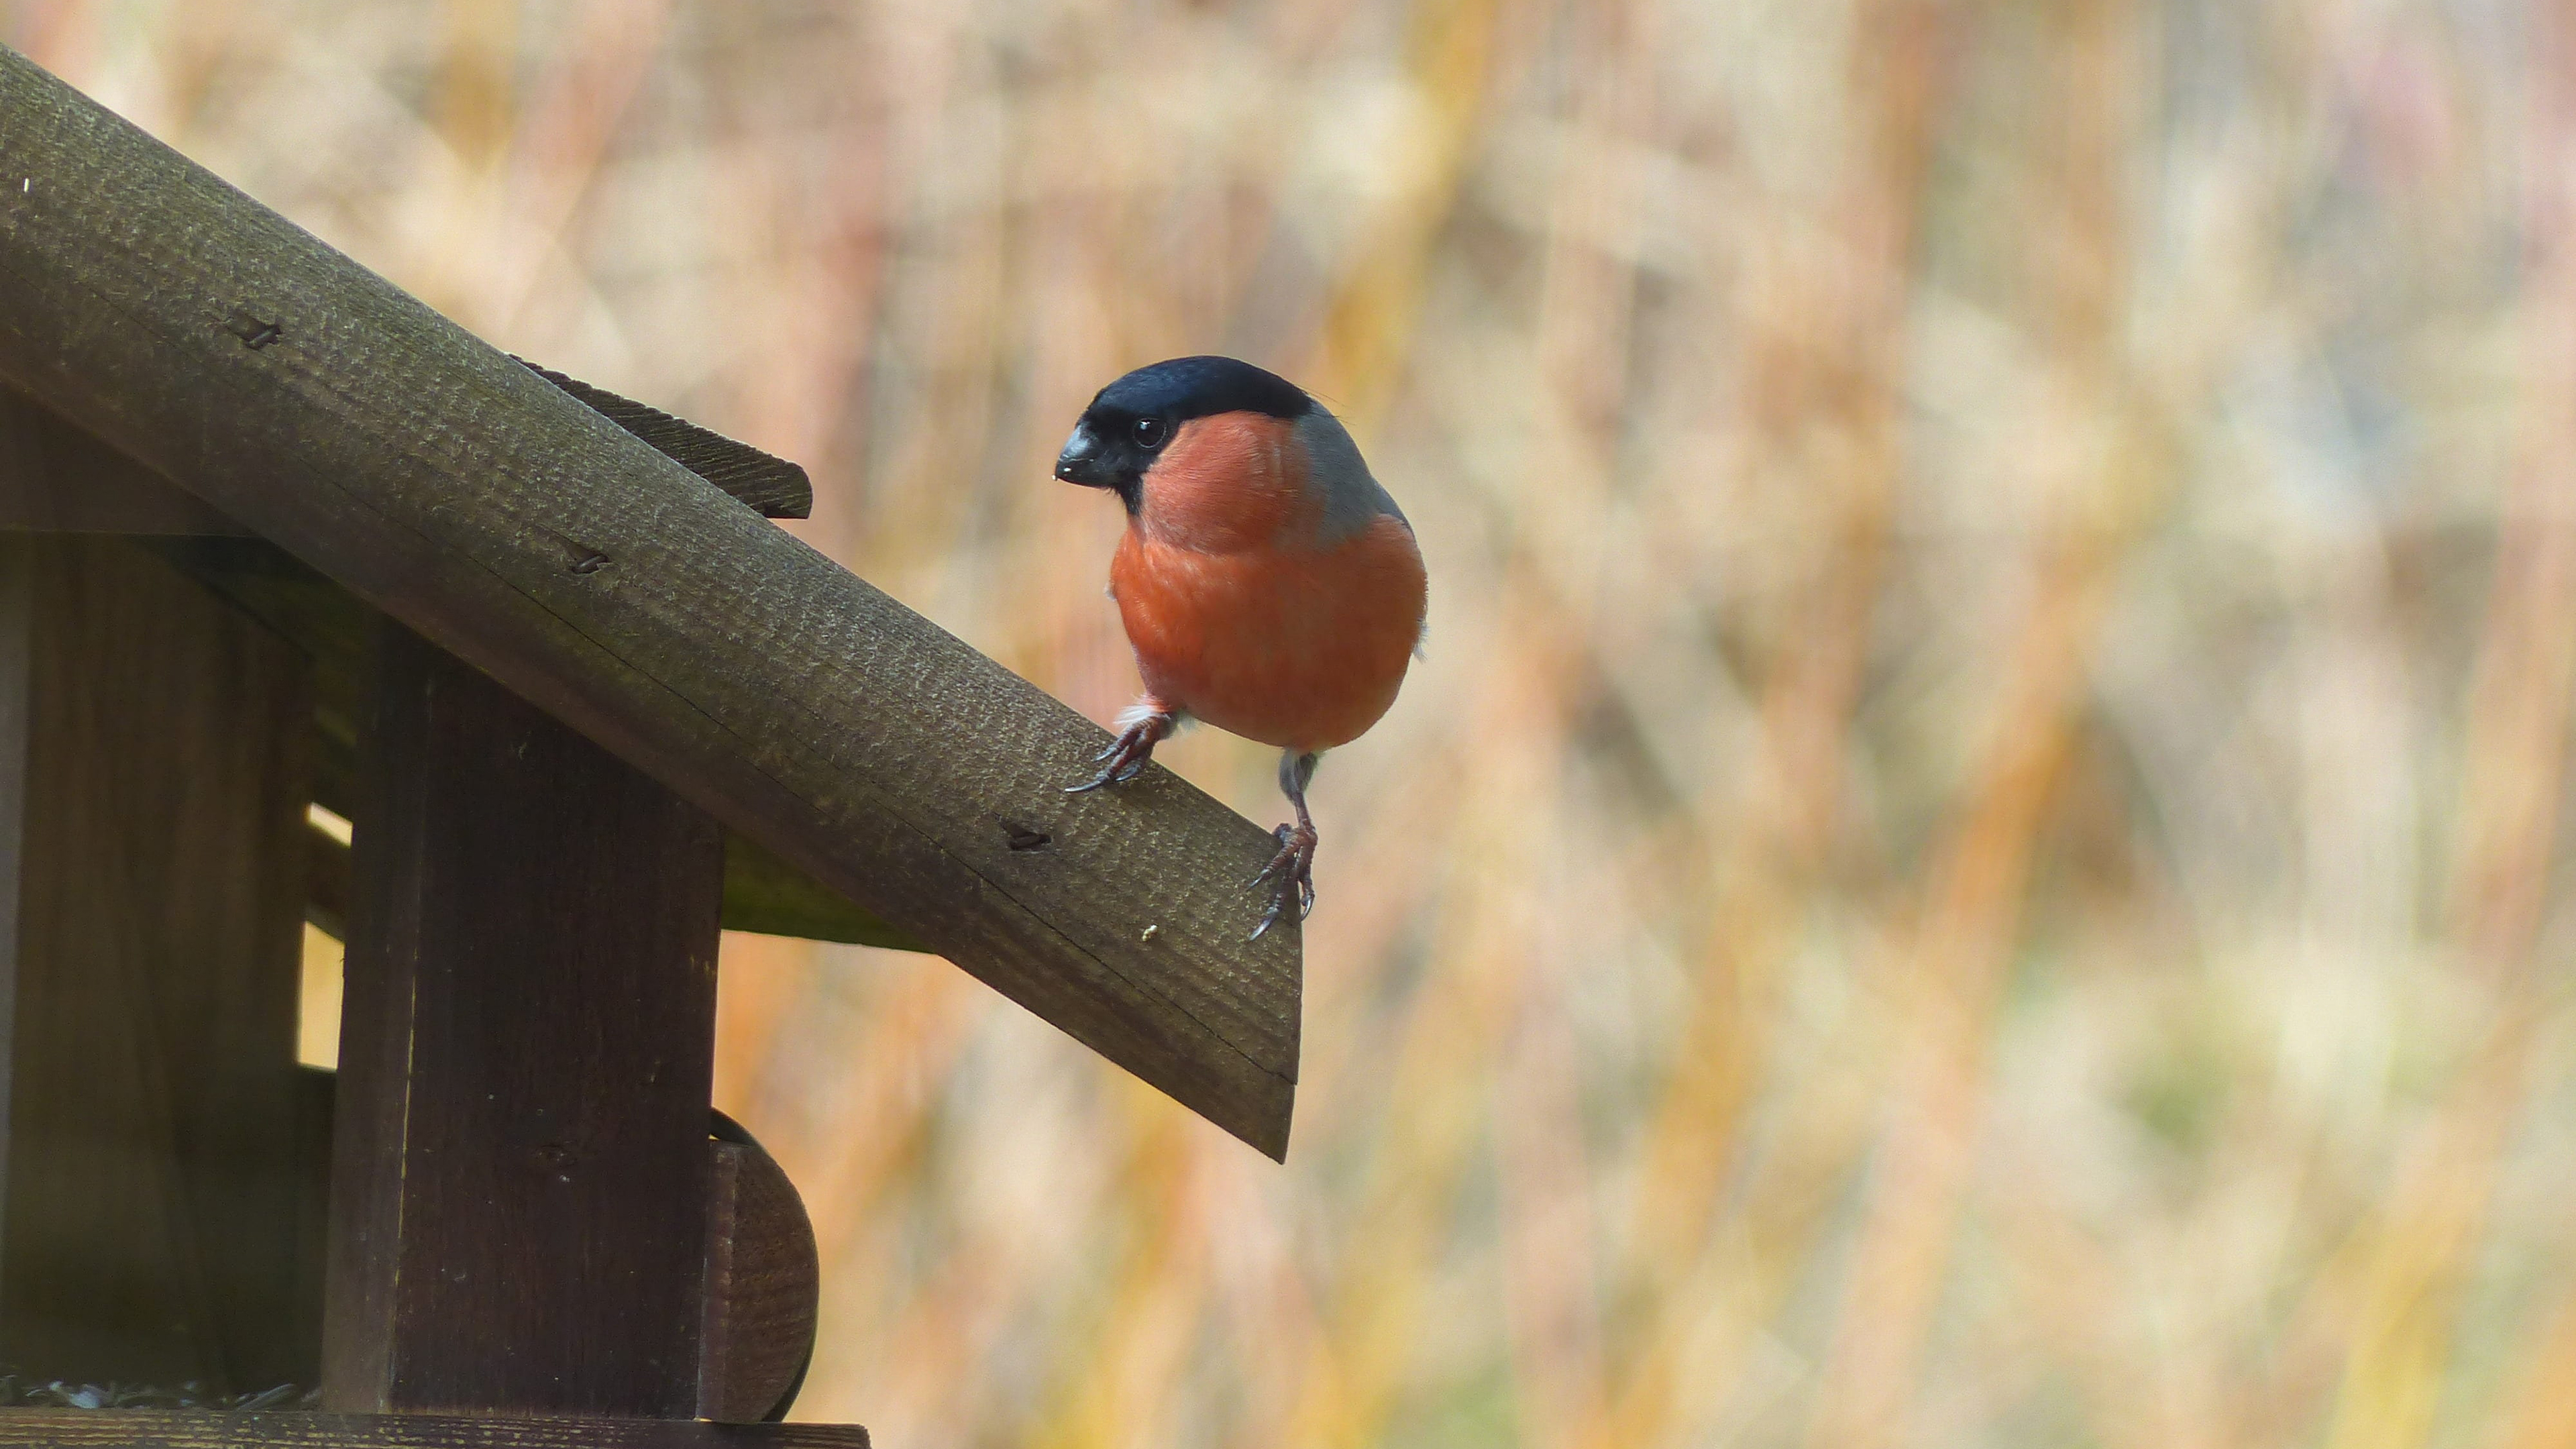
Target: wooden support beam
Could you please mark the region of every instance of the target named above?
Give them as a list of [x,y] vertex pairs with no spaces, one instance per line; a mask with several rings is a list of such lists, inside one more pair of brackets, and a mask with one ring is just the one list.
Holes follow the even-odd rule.
[[864,1428],[797,1424],[739,1425],[643,1419],[518,1418],[494,1416],[378,1415],[281,1411],[225,1412],[146,1410],[0,1410],[0,1445],[8,1449],[280,1449],[870,1449]]
[[469,1410],[691,1418],[696,1412],[710,1156],[708,1130],[722,845],[713,819],[475,671],[396,627],[379,644],[377,707],[362,752],[336,1125],[323,1388],[326,1408],[351,1412]]
[[1243,884],[1272,853],[1268,833],[1158,769],[1123,790],[1067,796],[1107,737],[1064,707],[746,509],[529,371],[11,52],[0,50],[0,377],[187,488],[839,892],[1269,1154],[1285,1153],[1297,1069],[1300,933],[1292,926],[1247,943],[1261,903]]
[[200,1382],[210,1394],[312,1380],[318,1357],[320,1283],[304,1250],[295,1041],[311,701],[308,667],[295,652],[132,544],[102,537],[0,537],[0,1032],[5,1192],[0,1194],[0,1360],[23,1372],[105,1381]]

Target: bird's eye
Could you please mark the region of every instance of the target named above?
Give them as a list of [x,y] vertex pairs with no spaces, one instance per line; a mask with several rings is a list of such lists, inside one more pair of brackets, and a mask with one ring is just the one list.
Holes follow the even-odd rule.
[[1162,419],[1149,417],[1137,420],[1132,429],[1132,434],[1137,445],[1148,450],[1158,449],[1166,439],[1166,428]]

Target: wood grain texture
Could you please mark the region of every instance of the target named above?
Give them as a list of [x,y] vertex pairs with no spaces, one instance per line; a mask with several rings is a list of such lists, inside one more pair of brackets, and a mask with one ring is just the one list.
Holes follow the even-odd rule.
[[5,1208],[0,1206],[0,1360],[29,1373],[176,1383],[195,1379],[217,1394],[311,1379],[318,1354],[319,1295],[299,1248],[295,1034],[310,671],[293,651],[129,543],[109,538],[18,535],[0,544],[0,694],[10,699],[1,810],[15,846],[5,871],[15,903],[0,937],[9,1037]]
[[536,373],[652,447],[768,518],[809,518],[812,506],[811,482],[802,467],[662,411],[520,358]]
[[267,1411],[232,1413],[149,1410],[0,1410],[0,1446],[58,1446],[62,1449],[869,1449],[869,1437],[862,1427],[803,1424],[732,1425],[685,1420],[543,1418],[322,1413]]
[[1122,790],[1067,797],[1106,734],[410,298],[18,57],[0,51],[0,374],[676,789],[732,827],[1269,1154],[1285,1154],[1297,1070],[1300,933],[1286,928],[1247,944],[1261,902],[1243,884],[1270,856],[1269,835],[1159,769]]
[[378,701],[363,748],[338,1090],[323,1385],[326,1407],[353,1412],[459,1409],[693,1417],[697,1404],[722,837],[712,818],[444,652],[391,625],[377,651]]
[[783,1170],[754,1139],[718,1114],[718,1131],[730,1140],[713,1141],[704,1325],[702,1333],[699,1414],[710,1419],[743,1422],[783,1417],[811,1359],[819,1317],[820,1281],[817,1241],[800,1197]]

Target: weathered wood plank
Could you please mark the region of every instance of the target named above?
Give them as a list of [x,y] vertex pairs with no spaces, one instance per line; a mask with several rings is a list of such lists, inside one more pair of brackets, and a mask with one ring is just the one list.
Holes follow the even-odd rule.
[[201,1381],[211,1393],[311,1380],[318,1356],[319,1285],[301,1271],[295,1033],[310,700],[308,667],[295,652],[129,543],[107,538],[19,535],[0,542],[0,693],[9,700],[0,809],[15,848],[1,870],[15,903],[0,931],[0,1017],[9,1023],[6,1203],[0,1210],[0,1359],[28,1372],[105,1380]]
[[0,1446],[59,1446],[63,1449],[869,1449],[869,1435],[860,1427],[804,1424],[720,1424],[688,1420],[537,1418],[351,1414],[262,1411],[233,1413],[151,1410],[0,1410]]
[[393,625],[377,649],[377,704],[362,751],[336,1126],[323,1388],[326,1407],[341,1411],[484,1410],[694,1417],[699,1393],[701,1296],[711,1154],[708,1139],[722,839],[713,819],[471,668]]
[[1160,770],[1121,791],[1065,796],[1106,736],[1065,708],[683,470],[509,359],[17,56],[0,50],[0,374],[647,771],[796,866],[1265,1151],[1284,1154],[1296,1075],[1300,933],[1284,929],[1247,944],[1259,903],[1243,885],[1271,852],[1267,834]]

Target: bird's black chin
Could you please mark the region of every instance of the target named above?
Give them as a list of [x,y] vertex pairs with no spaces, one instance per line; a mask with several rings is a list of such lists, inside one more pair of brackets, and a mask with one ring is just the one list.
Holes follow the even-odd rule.
[[1082,469],[1070,469],[1060,461],[1055,474],[1061,480],[1081,486],[1115,492],[1131,515],[1141,508],[1142,479],[1131,473],[1116,474]]
[[1077,427],[1056,462],[1053,472],[1058,479],[1081,486],[1116,491],[1132,515],[1141,507],[1142,469],[1131,448],[1105,440],[1087,422]]

